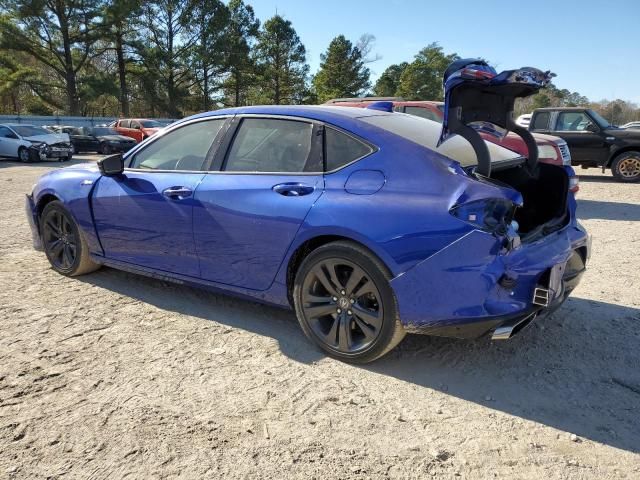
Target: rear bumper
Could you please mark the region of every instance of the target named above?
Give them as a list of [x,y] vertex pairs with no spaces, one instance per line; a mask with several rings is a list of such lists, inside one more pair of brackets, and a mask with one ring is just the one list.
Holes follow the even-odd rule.
[[26,215],[32,235],[32,241],[34,250],[42,251],[43,249],[42,241],[38,225],[38,217],[36,208],[33,199],[31,195],[27,194],[25,197],[25,211]]
[[[397,299],[401,321],[408,332],[460,338],[475,338],[502,327],[531,321],[537,316],[549,313],[558,308],[579,282],[589,256],[590,238],[586,231],[575,221],[562,230],[503,254],[495,237],[479,231],[470,233],[391,281]],[[547,305],[534,303],[534,292],[537,287],[550,291]]]

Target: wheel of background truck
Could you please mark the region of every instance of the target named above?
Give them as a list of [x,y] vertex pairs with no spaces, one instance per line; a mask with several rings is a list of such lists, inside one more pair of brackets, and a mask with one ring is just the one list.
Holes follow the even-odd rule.
[[71,155],[75,154],[76,153],[76,149],[74,145],[72,144],[71,143],[70,148],[71,152],[70,150]]
[[90,258],[87,244],[82,233],[69,213],[60,201],[52,201],[46,205],[40,217],[40,229],[45,253],[53,269],[59,273],[69,276],[81,275],[98,269],[100,265],[94,262]]
[[29,150],[25,147],[23,146],[18,149],[18,158],[21,162],[26,163],[30,162],[31,161],[30,154]]
[[110,146],[105,142],[104,142],[100,144],[99,154],[100,153],[106,155],[108,155],[111,151]]
[[625,182],[636,182],[640,180],[640,151],[630,151],[621,154],[616,157],[612,163],[611,168],[613,175],[618,181]]
[[395,298],[389,283],[391,276],[385,266],[367,250],[351,242],[340,241],[327,244],[311,252],[303,261],[296,274],[293,291],[293,297],[296,314],[302,329],[307,337],[329,355],[340,360],[357,363],[368,363],[384,355],[396,346],[404,337],[405,331],[399,319]]

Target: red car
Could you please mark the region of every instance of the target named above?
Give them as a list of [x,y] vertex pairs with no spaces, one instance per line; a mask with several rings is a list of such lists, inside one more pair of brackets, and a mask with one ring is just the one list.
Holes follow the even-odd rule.
[[114,123],[113,128],[120,134],[135,139],[138,143],[153,135],[159,131],[163,126],[161,123],[155,120],[147,119],[119,119]]
[[[365,98],[342,98],[329,100],[324,104],[339,106],[364,108],[374,102],[383,101],[392,101],[395,111],[406,113],[442,123],[444,114],[444,103],[436,101],[406,101],[402,99],[393,97],[367,97]],[[538,147],[539,161],[550,164],[562,166],[571,166],[571,157],[567,143],[561,138],[543,134],[532,133]],[[481,136],[487,141],[497,144],[514,151],[524,156],[528,156],[528,150],[520,135],[510,132],[501,139],[485,132],[480,132]],[[571,191],[575,193],[579,190],[579,180],[576,175],[570,179]]]

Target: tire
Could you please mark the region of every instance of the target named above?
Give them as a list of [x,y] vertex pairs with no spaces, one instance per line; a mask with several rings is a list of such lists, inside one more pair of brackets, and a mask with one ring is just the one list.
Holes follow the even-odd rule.
[[111,152],[110,146],[106,143],[101,143],[99,149],[99,153],[106,155],[110,154]]
[[629,151],[621,154],[616,157],[611,164],[611,168],[613,175],[618,181],[628,183],[636,182],[640,181],[640,151]]
[[31,156],[29,150],[25,147],[23,146],[18,149],[18,159],[23,163],[27,163],[31,162]]
[[391,275],[387,268],[372,253],[356,244],[345,240],[324,245],[311,252],[303,261],[296,274],[293,289],[293,298],[296,315],[303,331],[309,339],[330,356],[343,361],[362,364],[372,362],[392,350],[404,337],[405,331],[399,319],[396,300],[389,283]]
[[85,274],[98,269],[100,265],[91,260],[87,244],[83,234],[70,214],[60,201],[52,201],[46,205],[40,217],[40,231],[42,235],[42,241],[46,256],[54,270],[61,274],[68,276],[75,276]]
[[78,151],[72,143],[71,144],[71,155],[73,155],[77,153],[78,153]]

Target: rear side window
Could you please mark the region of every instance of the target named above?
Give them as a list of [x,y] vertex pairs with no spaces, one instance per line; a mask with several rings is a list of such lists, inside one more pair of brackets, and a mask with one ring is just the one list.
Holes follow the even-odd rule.
[[202,170],[205,161],[210,148],[226,119],[215,119],[190,124],[176,129],[160,137],[134,156],[130,168],[157,170],[198,171]]
[[365,156],[372,152],[372,148],[360,141],[333,128],[325,127],[325,149],[326,171],[333,171]]
[[280,172],[287,173],[318,172],[322,170],[321,161],[316,160],[312,147],[313,125],[307,122],[275,119],[245,118],[238,129],[226,159],[225,170],[232,172]]
[[406,106],[405,109],[405,113],[413,115],[430,120],[442,123],[442,118],[441,116],[426,108],[419,107],[413,106]]
[[533,124],[530,129],[537,130],[547,130],[549,125],[550,113],[548,112],[541,112],[536,115],[535,116]]

